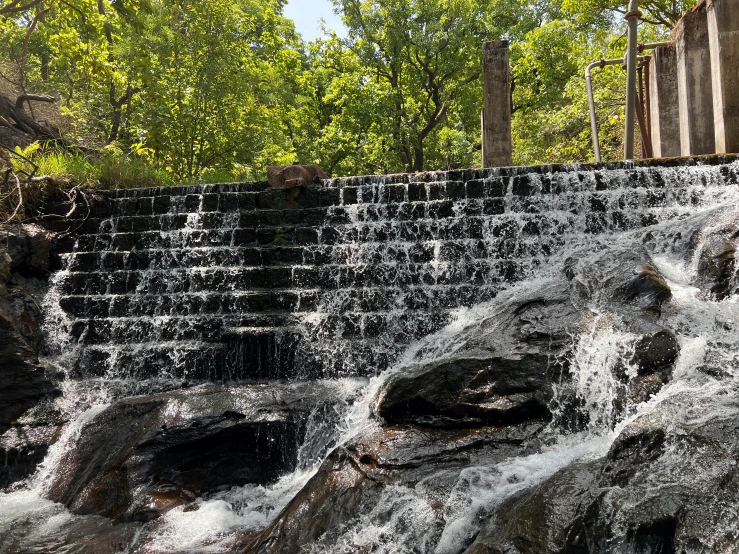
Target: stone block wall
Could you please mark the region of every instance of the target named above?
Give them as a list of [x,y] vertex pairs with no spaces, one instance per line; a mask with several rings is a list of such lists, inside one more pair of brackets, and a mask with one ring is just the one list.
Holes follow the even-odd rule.
[[[174,377],[189,380],[207,379],[302,378],[373,374],[387,367],[409,343],[446,325],[455,311],[494,298],[499,291],[545,268],[553,255],[578,245],[578,237],[602,235],[606,241],[616,232],[642,228],[698,210],[705,200],[738,183],[735,159],[716,157],[640,164],[566,165],[342,178],[294,191],[269,190],[265,183],[216,185],[107,191],[86,220],[47,222],[50,230],[75,232],[59,243],[61,271],[53,278],[59,306],[49,317],[62,350],[79,375],[127,378]],[[48,211],[66,213],[70,206],[50,206]]]

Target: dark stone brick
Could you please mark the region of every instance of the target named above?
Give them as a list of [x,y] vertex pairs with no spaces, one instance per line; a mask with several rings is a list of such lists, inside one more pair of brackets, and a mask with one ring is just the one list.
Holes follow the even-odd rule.
[[482,201],[476,200],[470,200],[464,203],[462,211],[464,215],[469,216],[478,216],[483,214],[483,205]]
[[427,190],[428,200],[432,201],[446,199],[446,183],[442,182],[443,183],[430,183],[426,186]]
[[239,226],[243,228],[249,228],[258,226],[260,221],[259,212],[255,211],[249,212],[241,213],[239,217]]
[[259,228],[256,230],[256,234],[257,242],[261,245],[266,245],[271,244],[278,240],[281,235],[278,234],[278,228]]
[[489,198],[484,200],[483,207],[483,213],[486,215],[497,215],[505,213],[505,203],[504,199],[500,198]]
[[358,203],[358,188],[354,187],[345,187],[341,189],[341,200],[342,204],[347,205],[352,205]]
[[450,200],[445,201],[428,203],[428,214],[430,218],[435,219],[449,218],[454,216],[454,202]]
[[133,249],[136,243],[137,235],[135,234],[117,234],[113,236],[111,246],[113,250],[129,251]]
[[427,201],[427,194],[425,184],[420,182],[412,182],[408,184],[408,201],[412,202],[419,201]]
[[529,174],[523,174],[513,178],[512,185],[512,194],[516,196],[527,196],[539,193],[540,191],[540,184]]
[[190,194],[185,196],[182,206],[183,206],[185,212],[189,213],[193,213],[198,211],[200,207],[200,195]]
[[497,198],[503,197],[506,195],[509,178],[505,177],[496,177],[498,178],[487,180],[486,183],[486,192],[487,196]]
[[537,236],[541,234],[540,227],[538,221],[530,220],[525,223],[521,229],[521,233],[524,235],[533,236]]
[[499,224],[494,226],[492,230],[493,236],[503,238],[515,238],[519,232],[519,228],[517,223],[513,220],[507,220],[509,221],[504,221]]
[[485,195],[485,183],[480,180],[475,180],[466,182],[466,198],[483,198]]
[[326,221],[328,209],[326,208],[309,208],[311,209],[293,210],[283,212],[284,223],[300,226],[316,226],[324,224]]
[[289,199],[287,195],[289,191],[283,190],[269,190],[258,193],[256,203],[256,207],[261,210],[282,210],[289,207]]
[[465,183],[460,181],[451,181],[446,183],[445,188],[445,198],[452,200],[457,200],[465,198],[466,194]]
[[124,270],[128,256],[126,253],[114,252],[105,252],[100,254],[100,268],[106,270]]
[[[305,312],[309,312],[314,311],[317,309],[319,301],[319,297],[318,293],[309,291],[307,292],[299,292],[299,304],[296,309]],[[294,284],[297,284],[294,279]]]
[[400,203],[405,201],[406,189],[405,185],[398,184],[396,185],[386,185],[387,195],[387,202],[392,203]]
[[318,230],[314,228],[300,227],[295,230],[295,240],[296,244],[301,245],[306,245],[317,244],[319,241],[319,237]]
[[594,212],[607,212],[607,197],[600,195],[591,195],[589,199],[590,205],[590,210]]
[[257,193],[237,193],[238,199],[238,209],[242,211],[248,211],[256,209],[256,201]]
[[303,257],[303,248],[287,247],[271,247],[262,250],[262,260],[265,265],[296,265],[302,263]]
[[596,191],[603,191],[608,189],[608,181],[601,171],[595,171],[594,176],[596,184]]
[[234,230],[232,234],[232,244],[235,246],[245,246],[255,244],[257,240],[257,234],[256,229],[252,228],[240,228]]
[[332,245],[337,243],[341,238],[340,232],[336,229],[331,227],[322,227],[320,231],[320,244]]
[[219,207],[219,194],[203,194],[202,197],[200,207],[200,211],[205,212],[213,212],[218,211]]
[[336,188],[321,188],[323,189],[318,189],[320,198],[320,206],[325,207],[336,206],[340,204],[340,189]]
[[608,225],[607,220],[605,214],[601,213],[591,213],[586,215],[586,220],[585,229],[586,233],[594,234],[598,234],[603,232],[607,229]]
[[[108,274],[107,279],[108,283],[107,290],[110,294],[125,294],[129,291],[127,285],[128,279],[128,273],[124,271],[119,271]],[[103,285],[101,284],[101,293],[105,292],[102,288]]]
[[184,228],[187,224],[188,218],[187,214],[172,214],[161,216],[159,223],[159,228],[162,230],[176,230]]
[[292,268],[288,267],[268,267],[264,268],[266,284],[271,288],[277,289],[290,287],[292,284]]
[[259,266],[263,265],[263,260],[262,255],[263,249],[250,247],[240,248],[239,254],[240,264],[232,264],[234,265],[255,266]]
[[[278,226],[282,224],[283,220],[282,216],[283,212],[278,210],[269,210],[267,211],[260,211],[256,212],[258,225],[273,226]],[[242,218],[245,214],[242,214]]]
[[93,252],[82,253],[74,254],[68,265],[68,271],[92,271],[97,269],[99,263],[98,254]]
[[467,227],[467,237],[474,239],[481,239],[485,237],[485,231],[483,221],[481,218],[473,217],[475,218],[470,218],[466,221]]
[[665,190],[646,190],[646,201],[647,207],[664,207],[667,203],[667,195]]
[[319,268],[313,267],[295,267],[293,274],[293,284],[298,287],[305,288],[316,288],[318,285],[320,274]]
[[239,208],[239,194],[235,193],[221,193],[219,196],[218,211],[223,212],[228,212],[237,211]]

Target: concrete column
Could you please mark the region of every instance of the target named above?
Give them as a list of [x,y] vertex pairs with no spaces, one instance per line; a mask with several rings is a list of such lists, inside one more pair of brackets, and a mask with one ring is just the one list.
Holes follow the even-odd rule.
[[482,146],[483,144],[483,167],[499,167],[512,165],[511,115],[510,86],[509,43],[504,40],[484,42],[483,49],[484,94]]
[[676,50],[674,46],[656,48],[649,65],[650,111],[650,123],[653,153],[654,157],[667,157],[680,156],[681,152],[680,139],[680,119],[678,105],[678,91]]
[[705,6],[701,6],[686,14],[678,23],[675,30],[676,43],[681,152],[682,156],[709,154],[715,153],[712,83],[707,18]]
[[713,108],[716,153],[739,153],[739,0],[707,0],[706,4],[712,69]]

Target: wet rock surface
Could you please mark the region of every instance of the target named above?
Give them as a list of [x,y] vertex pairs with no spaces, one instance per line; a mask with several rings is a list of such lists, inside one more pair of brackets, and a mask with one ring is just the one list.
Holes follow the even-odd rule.
[[428,426],[508,425],[528,420],[548,419],[547,407],[551,399],[551,383],[560,378],[565,370],[564,353],[571,344],[570,337],[578,324],[579,312],[570,300],[566,286],[544,288],[536,297],[516,300],[505,305],[501,310],[486,317],[474,328],[462,331],[467,335],[463,345],[450,357],[431,363],[420,363],[392,376],[384,387],[378,409],[379,415],[389,423],[412,422]]
[[41,328],[42,316],[38,298],[15,280],[25,281],[24,276],[48,276],[49,253],[54,236],[41,228],[33,225],[23,225],[0,231],[0,458],[6,461],[0,468],[0,487],[5,487],[24,478],[32,473],[47,451],[50,434],[35,431],[44,424],[28,418],[21,423],[20,418],[36,406],[61,394],[56,383],[56,376],[50,373],[39,363],[38,356],[41,346]]
[[[25,388],[38,395],[6,417],[3,448],[12,469],[0,474],[7,484],[0,519],[0,552],[279,553],[622,553],[733,552],[736,542],[739,424],[736,288],[736,210],[724,206],[710,213],[701,202],[718,203],[737,180],[736,167],[671,173],[668,187],[662,170],[618,166],[607,180],[605,170],[542,170],[516,175],[463,172],[394,177],[386,182],[349,180],[312,187],[289,202],[281,191],[230,185],[121,193],[62,255],[70,270],[60,282],[60,304],[89,372],[71,371],[63,389],[80,389],[52,404],[54,375]],[[0,276],[7,274],[8,352],[36,366],[38,314],[24,284],[46,271],[33,259],[28,232],[0,260]],[[327,372],[314,381],[222,382],[228,378],[320,375],[296,366],[295,343],[279,339],[282,326],[293,328],[303,310],[320,329],[311,340],[334,344]],[[362,376],[389,365],[402,344],[418,339],[401,362],[368,385],[365,397],[336,377],[363,359]],[[33,490],[9,483],[31,473],[46,452],[50,464],[28,481]],[[224,358],[223,328],[242,342]],[[273,372],[275,359],[290,371]]]
[[99,515],[124,521],[149,521],[171,509],[218,490],[246,484],[269,484],[279,476],[296,468],[298,446],[302,443],[306,417],[324,401],[319,389],[298,386],[254,386],[207,387],[124,400],[114,403],[97,414],[82,428],[61,469],[56,472],[48,497],[67,506],[76,515]]
[[542,430],[542,424],[520,424],[505,428],[486,427],[462,430],[424,428],[413,425],[399,425],[380,428],[334,451],[322,465],[316,474],[287,506],[273,524],[244,551],[263,554],[299,552],[306,547],[331,549],[335,541],[339,540],[346,525],[376,509],[379,501],[386,502],[389,491],[426,482],[436,499],[431,508],[436,511],[435,529],[429,530],[432,535],[439,535],[443,522],[443,500],[450,492],[461,471],[484,460],[490,463],[533,450],[534,444],[525,445]]

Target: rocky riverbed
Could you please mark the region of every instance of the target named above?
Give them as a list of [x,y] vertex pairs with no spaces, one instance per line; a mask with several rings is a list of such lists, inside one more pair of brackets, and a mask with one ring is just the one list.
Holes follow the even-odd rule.
[[736,261],[739,232],[736,184],[720,200],[637,229],[577,237],[528,278],[505,287],[494,299],[455,311],[449,325],[411,344],[389,369],[373,376],[319,379],[190,382],[182,377],[136,380],[111,375],[80,380],[45,348],[56,329],[40,308],[52,302],[47,280],[54,263],[54,237],[36,227],[12,230],[0,258],[0,431],[5,462],[0,473],[0,553],[316,553],[423,552],[479,554],[736,552],[739,475],[739,278]]

